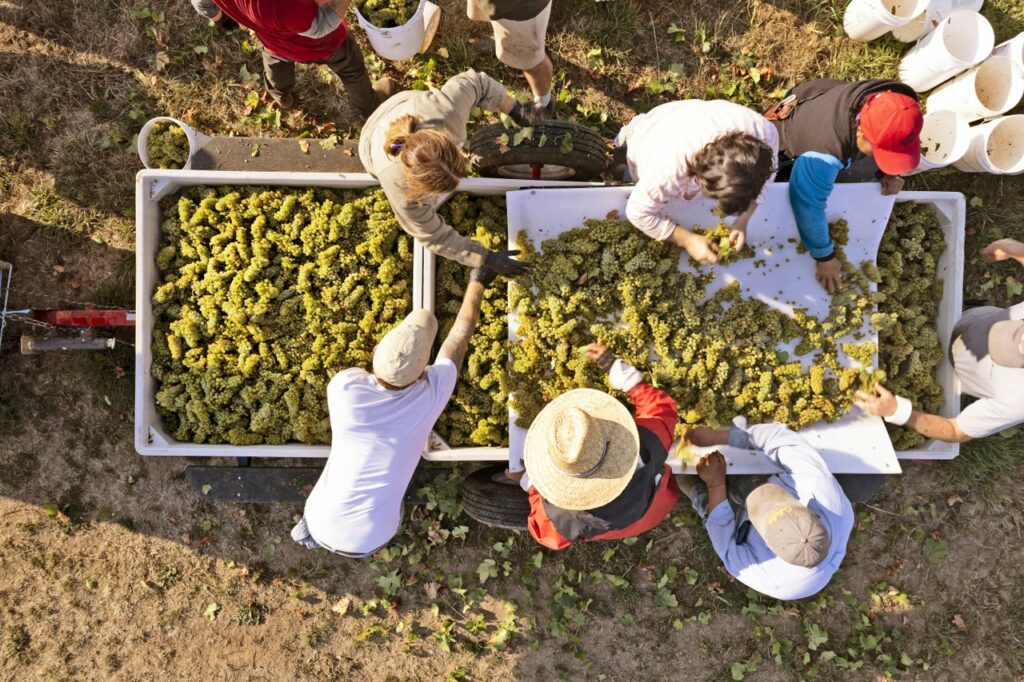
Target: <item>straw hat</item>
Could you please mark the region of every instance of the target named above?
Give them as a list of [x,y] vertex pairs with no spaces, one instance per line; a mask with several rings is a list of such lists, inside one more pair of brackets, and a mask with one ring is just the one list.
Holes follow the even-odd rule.
[[614,397],[595,389],[575,389],[557,397],[540,412],[531,425],[526,437],[524,459],[531,481],[543,498],[558,507],[568,510],[588,510],[600,507],[614,500],[626,487],[634,474],[640,445],[638,429],[628,409]]

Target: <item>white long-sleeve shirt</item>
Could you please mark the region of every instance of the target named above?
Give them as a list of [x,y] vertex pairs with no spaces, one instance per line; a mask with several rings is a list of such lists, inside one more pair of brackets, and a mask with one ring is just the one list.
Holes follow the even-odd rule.
[[779,600],[795,600],[811,596],[824,588],[838,569],[846,553],[846,547],[855,519],[852,505],[820,455],[803,436],[778,423],[768,423],[748,427],[745,432],[734,428],[730,436],[730,445],[761,450],[783,469],[784,473],[773,475],[768,482],[779,485],[820,518],[829,534],[830,544],[826,557],[818,566],[807,568],[785,562],[770,549],[755,528],[751,527],[744,541],[737,544],[736,529],[748,518],[745,509],[737,519],[728,501],[721,502],[708,514],[705,525],[714,548],[730,574],[750,588]]
[[[706,145],[722,135],[733,132],[748,133],[770,146],[777,159],[779,144],[778,133],[772,123],[753,110],[728,101],[682,100],[661,105],[632,119],[620,132],[615,141],[616,146],[627,145],[627,165],[636,185],[628,200],[626,214],[631,223],[654,239],[665,240],[672,234],[676,224],[663,215],[664,207],[671,200],[681,198],[688,200],[696,198],[700,193],[700,186],[689,172],[688,161]],[[774,178],[774,173],[768,180],[756,203],[761,204],[768,185]]]

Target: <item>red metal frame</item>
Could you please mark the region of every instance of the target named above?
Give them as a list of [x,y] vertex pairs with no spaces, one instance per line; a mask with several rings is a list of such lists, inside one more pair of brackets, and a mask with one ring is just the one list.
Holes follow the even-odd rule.
[[86,327],[133,327],[135,323],[135,311],[117,310],[84,309],[80,310],[33,310],[32,319],[57,326]]

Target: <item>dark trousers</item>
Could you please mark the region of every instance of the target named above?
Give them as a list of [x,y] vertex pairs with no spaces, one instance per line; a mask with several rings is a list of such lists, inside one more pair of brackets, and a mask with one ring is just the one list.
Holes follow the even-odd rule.
[[[326,60],[315,60],[309,63],[325,64],[341,79],[353,107],[363,116],[367,118],[376,108],[378,103],[370,81],[363,57],[357,43],[351,37],[347,37]],[[291,60],[280,57],[263,48],[262,56],[267,87],[271,95],[278,100],[292,93],[295,85],[295,63]]]

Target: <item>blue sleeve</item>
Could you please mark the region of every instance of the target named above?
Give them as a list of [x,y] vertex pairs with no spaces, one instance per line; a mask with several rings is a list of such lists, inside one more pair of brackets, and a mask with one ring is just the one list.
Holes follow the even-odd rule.
[[705,521],[705,526],[714,549],[722,561],[729,574],[736,577],[745,569],[752,565],[759,563],[756,557],[747,545],[737,545],[735,541],[736,521],[734,513],[728,501],[726,500],[719,503],[708,515]]
[[789,182],[789,194],[800,237],[811,256],[817,259],[830,257],[834,251],[834,246],[829,235],[825,209],[837,176],[843,166],[841,161],[832,156],[813,152],[808,152],[799,156],[794,163]]

